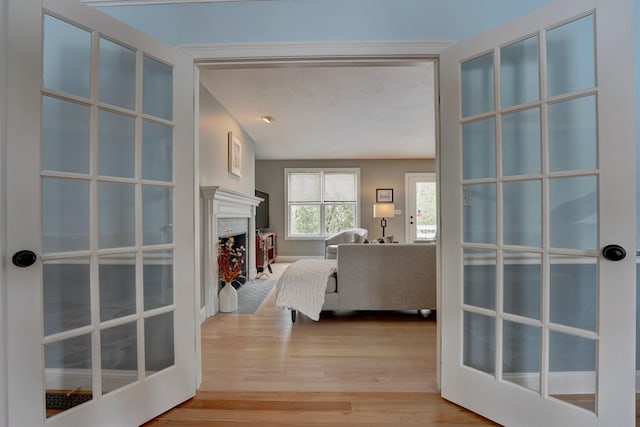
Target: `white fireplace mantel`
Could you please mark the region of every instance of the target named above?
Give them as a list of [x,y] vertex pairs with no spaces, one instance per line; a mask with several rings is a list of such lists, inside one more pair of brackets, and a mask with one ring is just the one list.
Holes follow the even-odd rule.
[[257,273],[255,255],[255,216],[256,208],[261,201],[259,198],[217,186],[202,186],[200,189],[203,212],[203,243],[205,302],[206,318],[215,315],[218,311],[218,274],[217,267],[218,219],[223,218],[248,218],[247,249],[246,255],[248,280],[254,280]]

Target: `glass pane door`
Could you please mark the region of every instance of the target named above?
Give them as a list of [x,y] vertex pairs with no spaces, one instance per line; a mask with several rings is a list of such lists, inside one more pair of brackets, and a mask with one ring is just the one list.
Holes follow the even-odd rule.
[[155,40],[78,1],[50,0],[43,3],[15,2],[7,13],[13,53],[7,85],[13,102],[7,104],[7,200],[7,249],[12,253],[30,249],[37,257],[30,267],[7,266],[8,323],[17,326],[8,331],[8,424],[14,426],[138,426],[194,395],[196,386],[195,277],[193,94],[193,62],[172,47]]
[[[42,110],[42,206],[44,339],[46,416],[50,417],[136,382],[174,365],[174,309],[172,212],[173,208],[172,67],[102,36],[94,37],[91,32],[75,24],[44,14],[44,56]],[[143,74],[142,87],[136,75]],[[92,66],[98,68],[98,73],[91,73]]]
[[[453,324],[450,330],[443,326],[445,335],[461,327],[461,340],[449,350],[449,337],[443,338],[445,368],[443,375],[443,395],[457,394],[457,401],[475,402],[471,408],[484,407],[470,390],[476,389],[511,399],[521,413],[486,402],[487,413],[504,424],[519,425],[525,410],[539,414],[539,425],[594,425],[621,415],[609,411],[606,403],[618,389],[608,387],[606,369],[615,367],[603,362],[611,355],[610,338],[619,322],[614,318],[621,305],[607,303],[609,295],[633,291],[618,281],[621,274],[631,272],[625,262],[617,265],[601,255],[602,242],[626,241],[618,213],[626,203],[626,196],[604,203],[605,196],[618,190],[620,174],[610,173],[622,163],[610,162],[609,152],[617,149],[605,128],[614,115],[604,104],[614,86],[597,61],[596,44],[605,30],[596,30],[597,16],[600,25],[613,15],[595,10],[579,11],[568,2],[552,6],[536,15],[538,29],[527,32],[521,28],[537,26],[524,18],[517,24],[506,25],[488,49],[488,38],[461,48],[450,70],[457,66],[459,78],[459,107],[456,119],[450,118],[451,134],[458,138],[458,154],[445,143],[443,173],[449,177],[455,196],[443,189],[449,207],[460,210],[459,220],[444,209],[444,232],[453,231],[453,238],[443,237],[443,254],[461,254],[444,273],[444,310],[453,309],[442,320]],[[449,361],[459,351],[459,367]],[[449,291],[453,281],[460,283],[459,291]],[[445,378],[449,372],[457,381]],[[458,175],[449,172],[454,165]]]
[[423,174],[415,173],[407,173],[405,176],[405,186],[407,205],[407,220],[406,229],[407,231],[406,242],[431,241],[435,241],[437,236],[437,214],[438,210],[437,201],[437,189],[434,173],[427,173]]
[[[464,365],[488,373],[516,385],[540,393],[544,389],[548,397],[562,400],[595,412],[597,395],[597,274],[598,173],[597,169],[596,94],[594,51],[594,18],[591,14],[462,62],[462,174],[464,274],[464,326],[463,333]],[[571,69],[584,71],[586,77],[580,82],[566,78]],[[487,90],[479,92],[472,89],[481,83]],[[571,378],[576,375],[582,378],[579,386]],[[540,62],[541,44],[547,56]],[[500,92],[499,103],[492,97]],[[547,85],[540,88],[539,81],[546,81]]]

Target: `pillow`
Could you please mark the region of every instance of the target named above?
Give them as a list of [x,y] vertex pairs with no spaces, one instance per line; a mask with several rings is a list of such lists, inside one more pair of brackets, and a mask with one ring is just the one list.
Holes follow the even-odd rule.
[[368,240],[363,236],[359,234],[354,234],[353,238],[351,242],[352,243],[368,243]]

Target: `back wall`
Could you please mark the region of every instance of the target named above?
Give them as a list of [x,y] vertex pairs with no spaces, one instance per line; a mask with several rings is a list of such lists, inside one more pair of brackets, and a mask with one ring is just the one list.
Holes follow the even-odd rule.
[[360,168],[360,226],[369,230],[369,238],[381,237],[380,219],[373,219],[373,208],[376,188],[393,188],[395,209],[401,209],[402,213],[388,220],[385,235],[393,235],[395,241],[404,242],[405,230],[405,190],[404,185],[405,173],[435,172],[435,159],[386,160],[373,160],[355,159],[351,160],[256,160],[255,165],[256,188],[270,194],[270,230],[278,233],[278,257],[324,256],[324,240],[286,240],[285,215],[284,172],[285,168]]

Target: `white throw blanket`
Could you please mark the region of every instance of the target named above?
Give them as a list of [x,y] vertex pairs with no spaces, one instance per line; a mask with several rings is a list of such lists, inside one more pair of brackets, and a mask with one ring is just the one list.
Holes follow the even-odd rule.
[[315,321],[319,320],[319,315],[325,299],[325,294],[329,277],[337,269],[337,264],[336,260],[315,259],[303,259],[295,262],[288,266],[279,279],[276,288],[276,307],[282,309],[290,308],[299,311]]

